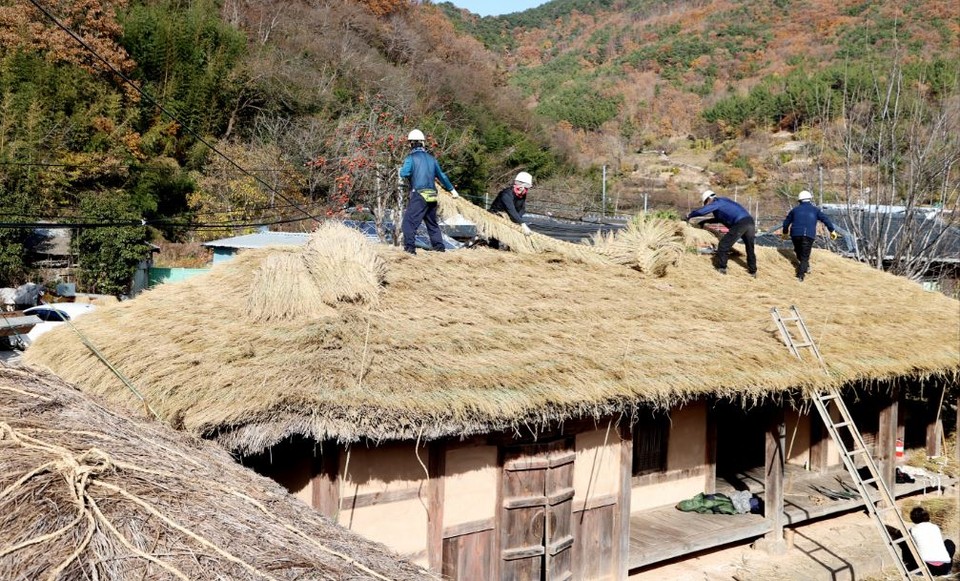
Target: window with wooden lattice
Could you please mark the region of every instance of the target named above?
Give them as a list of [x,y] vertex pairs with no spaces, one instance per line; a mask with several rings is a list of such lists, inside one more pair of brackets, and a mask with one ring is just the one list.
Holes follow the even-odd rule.
[[633,460],[632,473],[636,476],[666,471],[670,422],[668,416],[664,414],[657,414],[652,416],[642,417],[633,427]]

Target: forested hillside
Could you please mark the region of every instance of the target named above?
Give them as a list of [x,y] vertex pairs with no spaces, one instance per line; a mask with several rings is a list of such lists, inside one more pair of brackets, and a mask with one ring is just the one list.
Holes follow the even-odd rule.
[[829,93],[843,91],[845,79],[861,82],[897,57],[909,82],[924,82],[934,97],[955,90],[960,51],[960,14],[953,0],[914,0],[903,2],[760,0],[737,1],[554,0],[531,10],[498,17],[477,17],[443,2],[441,6],[459,28],[477,37],[504,59],[512,84],[522,89],[538,112],[558,123],[568,122],[573,129],[616,132],[633,146],[702,128],[702,121],[719,122],[724,130],[735,131],[744,123],[795,130],[834,111],[824,112]]
[[545,176],[561,169],[561,161],[550,149],[546,134],[514,102],[518,99],[490,53],[472,38],[458,33],[436,8],[402,0],[258,1],[236,0],[60,0],[50,3],[3,0],[0,4],[0,203],[7,227],[0,229],[0,284],[15,284],[27,278],[25,243],[33,224],[44,222],[76,226],[74,240],[83,268],[81,286],[103,292],[122,292],[147,240],[200,240],[249,231],[252,226],[311,229],[316,218],[373,208],[382,219],[384,209],[398,205],[396,169],[407,148],[404,137],[415,126],[426,132],[447,173],[464,193],[478,193],[521,167]]
[[528,109],[554,123],[554,142],[582,166],[605,164],[611,170],[613,190],[635,211],[641,192],[653,192],[664,206],[688,209],[697,186],[729,188],[776,214],[783,212],[800,188],[817,189],[826,201],[861,200],[874,203],[956,205],[960,180],[960,13],[954,0],[907,0],[903,2],[764,0],[683,0],[667,2],[648,0],[553,0],[533,9],[498,17],[479,17],[445,2],[439,5],[459,29],[471,34],[500,56],[511,84],[522,92]]

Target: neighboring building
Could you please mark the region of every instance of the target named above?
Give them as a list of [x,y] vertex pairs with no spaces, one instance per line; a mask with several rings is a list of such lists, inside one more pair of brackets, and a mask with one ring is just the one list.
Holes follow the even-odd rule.
[[[294,232],[277,232],[265,230],[260,232],[206,242],[203,245],[213,250],[213,263],[217,264],[233,257],[240,251],[244,250],[283,246],[304,246],[310,237],[310,233]],[[347,220],[343,224],[360,231],[369,239],[374,242],[379,242],[375,224],[371,222],[367,222]],[[417,247],[425,249],[431,248],[425,228],[422,224],[417,232]],[[460,248],[460,244],[448,236],[444,235],[444,241],[447,251]],[[392,228],[392,224],[388,223],[384,226],[389,232]],[[388,244],[392,239],[388,236],[387,240]]]
[[54,375],[29,369],[0,367],[0,491],[0,507],[5,523],[0,529],[0,579],[164,579],[217,580],[392,579],[429,580],[437,577],[390,554],[386,548],[347,531],[296,502],[275,483],[239,466],[219,447],[173,431],[153,421],[138,421],[122,417]]
[[[733,264],[727,277],[715,274],[708,258],[689,254],[661,279],[615,265],[584,264],[557,254],[521,255],[485,249],[409,256],[390,246],[375,246],[376,259],[363,264],[354,245],[341,261],[309,259],[334,245],[320,238],[306,247],[247,252],[201,276],[90,315],[76,323],[93,345],[128,378],[163,420],[184,431],[215,441],[325,515],[452,579],[623,579],[631,571],[739,540],[763,537],[780,544],[787,526],[856,508],[858,501],[809,500],[812,484],[837,488],[838,453],[804,395],[809,390],[841,387],[893,486],[895,440],[901,433],[910,447],[925,446],[937,418],[932,406],[913,402],[958,396],[960,303],[851,260],[824,252],[809,283],[797,284],[787,255],[759,247],[760,276],[755,280]],[[144,406],[78,339],[53,330],[24,354],[27,361],[49,366],[80,386],[136,413]],[[778,336],[769,308],[797,305],[819,343],[830,374],[792,357]],[[728,491],[747,487],[765,500],[765,513],[730,516],[679,512],[673,505],[700,492]],[[898,485],[899,494],[920,488]]]
[[[875,266],[879,263],[888,270],[899,260],[912,263],[910,268],[927,290],[941,291],[950,296],[956,296],[960,279],[960,229],[955,216],[939,208],[925,207],[909,209],[904,206],[845,204],[823,204],[821,207],[834,223],[842,237],[832,244],[826,236],[826,230],[821,226],[824,236],[816,238],[815,247],[830,249],[844,256]],[[758,244],[792,250],[792,242],[779,240],[779,232],[772,232],[758,238]]]
[[[39,278],[44,281],[54,281],[71,284],[75,284],[78,265],[78,256],[71,250],[72,230],[68,228],[35,228],[26,242],[30,265],[39,271]],[[153,255],[159,252],[160,248],[153,244],[148,244],[149,251],[138,264],[130,281],[130,296],[135,296],[147,288],[149,273],[153,263]]]

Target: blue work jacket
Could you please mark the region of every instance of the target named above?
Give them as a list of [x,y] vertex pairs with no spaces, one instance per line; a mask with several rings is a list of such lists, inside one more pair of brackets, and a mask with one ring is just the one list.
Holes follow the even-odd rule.
[[732,226],[743,219],[751,217],[747,210],[736,202],[726,197],[716,197],[713,202],[690,212],[686,218],[688,220],[694,217],[704,216],[712,213],[715,219],[728,228]]
[[795,206],[787,215],[783,223],[782,228],[783,233],[789,232],[790,236],[800,236],[810,238],[816,238],[816,231],[817,221],[822,221],[831,233],[836,229],[827,215],[819,208],[810,202],[804,201]]
[[400,177],[409,179],[410,186],[413,191],[436,190],[435,180],[439,180],[443,187],[449,191],[455,188],[442,170],[435,158],[422,147],[417,147],[412,150],[405,159],[399,173]]

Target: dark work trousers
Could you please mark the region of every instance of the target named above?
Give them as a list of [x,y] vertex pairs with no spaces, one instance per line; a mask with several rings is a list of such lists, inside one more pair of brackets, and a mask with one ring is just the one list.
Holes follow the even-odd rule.
[[928,565],[929,572],[933,575],[948,575],[952,570],[952,562],[956,547],[952,540],[946,539],[944,541],[944,545],[950,558],[949,562],[939,565]]
[[416,232],[421,222],[425,223],[433,251],[445,251],[441,231],[437,219],[437,202],[427,203],[419,193],[411,192],[408,201],[408,205],[403,216],[402,227],[404,250],[410,253],[415,253],[416,249],[415,240]]
[[805,275],[808,271],[809,267],[809,260],[811,255],[814,239],[806,236],[791,236],[794,247],[796,256],[799,263],[797,270],[797,276]]
[[718,245],[716,255],[716,267],[722,269],[726,268],[728,259],[728,255],[734,244],[738,239],[742,239],[744,243],[746,251],[748,272],[752,274],[757,272],[757,267],[755,251],[755,237],[756,233],[755,222],[752,217],[747,217],[737,222],[730,227],[728,231],[721,239]]

